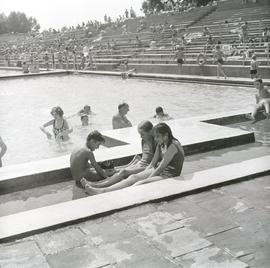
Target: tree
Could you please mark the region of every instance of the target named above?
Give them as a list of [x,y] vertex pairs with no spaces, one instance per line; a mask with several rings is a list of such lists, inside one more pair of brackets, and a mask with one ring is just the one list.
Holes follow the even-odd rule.
[[4,13],[0,13],[0,34],[6,33],[8,32],[7,25],[7,18],[5,14]]
[[164,4],[163,2],[165,1],[159,0],[145,0],[142,4],[142,9],[145,14],[153,13],[155,11],[160,12],[158,11],[164,10]]
[[24,14],[25,13],[12,11],[7,18],[4,13],[0,13],[0,34],[3,33],[12,33],[10,32],[19,33],[27,33],[33,31],[38,32],[40,28],[40,25],[38,24],[36,19],[32,17],[26,18],[28,17]]

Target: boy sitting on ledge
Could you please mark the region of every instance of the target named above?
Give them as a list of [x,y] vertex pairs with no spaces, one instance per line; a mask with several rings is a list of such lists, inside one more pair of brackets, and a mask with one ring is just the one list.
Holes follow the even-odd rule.
[[93,151],[99,148],[100,144],[104,144],[105,140],[101,133],[97,131],[93,131],[88,135],[86,143],[86,147],[78,149],[73,151],[70,157],[70,165],[71,173],[73,178],[76,182],[77,186],[81,187],[81,179],[83,178],[90,181],[98,181],[104,179],[108,177],[108,176],[113,174],[107,174],[100,166],[96,161],[94,155]]

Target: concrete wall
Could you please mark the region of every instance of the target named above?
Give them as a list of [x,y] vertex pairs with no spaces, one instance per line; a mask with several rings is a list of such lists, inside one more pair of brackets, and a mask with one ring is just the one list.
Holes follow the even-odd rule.
[[[216,66],[212,65],[206,65],[202,66],[187,64],[182,66],[182,70],[180,72],[180,67],[174,64],[154,64],[156,65],[150,64],[130,64],[129,67],[132,68],[136,68],[138,72],[152,73],[175,74],[191,75],[206,76],[216,76]],[[249,72],[249,66],[234,66],[230,65],[228,66],[224,65],[224,71],[228,77],[246,77],[246,78],[250,77]],[[259,76],[263,78],[270,78],[270,68],[265,66],[259,68]]]

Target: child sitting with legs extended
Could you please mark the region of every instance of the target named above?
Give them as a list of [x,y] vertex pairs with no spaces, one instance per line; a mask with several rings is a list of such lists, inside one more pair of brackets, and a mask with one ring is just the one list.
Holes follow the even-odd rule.
[[103,187],[107,187],[127,178],[129,175],[136,174],[144,170],[150,163],[153,157],[155,151],[156,145],[153,135],[152,131],[153,127],[152,123],[149,121],[142,121],[138,126],[138,131],[141,137],[142,155],[141,157],[136,155],[130,163],[125,167],[121,169],[115,174],[113,176],[101,181],[97,182],[90,183],[88,182],[91,186],[100,188]]
[[173,135],[170,128],[167,124],[163,123],[158,123],[154,128],[154,136],[157,144],[154,156],[151,162],[144,171],[130,176],[126,179],[115,184],[111,186],[102,188],[94,187],[90,184],[84,179],[80,180],[82,184],[85,189],[86,193],[91,194],[96,194],[103,193],[124,188],[133,185],[148,183],[168,178],[174,177],[180,175],[182,170],[184,159],[184,152],[182,147],[180,143]]

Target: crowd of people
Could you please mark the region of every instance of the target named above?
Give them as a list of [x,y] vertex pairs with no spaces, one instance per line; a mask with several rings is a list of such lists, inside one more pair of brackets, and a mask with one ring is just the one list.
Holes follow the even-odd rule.
[[[136,155],[128,165],[122,168],[95,162],[94,152],[101,145],[105,143],[105,139],[98,130],[93,131],[88,135],[85,147],[72,151],[70,158],[70,166],[72,175],[78,186],[84,188],[87,193],[91,194],[104,192],[123,188],[131,185],[144,183],[180,175],[184,159],[184,152],[178,140],[174,138],[169,126],[163,122],[172,119],[160,106],[156,108],[156,113],[152,118],[159,123],[154,127],[150,120],[141,122],[138,126],[138,132],[141,137],[142,151],[142,156]],[[64,116],[64,113],[61,107],[57,106],[52,108],[51,113],[53,119],[47,122],[40,127],[41,131],[45,134],[48,139],[54,138],[56,142],[60,143],[68,141],[73,130]],[[113,129],[132,127],[132,124],[127,117],[129,110],[129,105],[125,103],[118,104],[118,113],[112,117],[112,125]],[[88,117],[94,114],[89,105],[85,105],[76,115],[80,117],[83,126],[88,125],[89,120]],[[46,128],[52,126],[52,134]]]
[[174,137],[170,128],[166,123],[162,122],[153,127],[151,121],[143,121],[138,126],[138,132],[141,137],[142,151],[142,156],[136,155],[128,165],[124,167],[111,168],[108,170],[102,169],[95,159],[94,152],[102,144],[106,141],[100,132],[94,131],[89,134],[86,141],[86,147],[74,150],[70,157],[70,167],[72,175],[78,187],[82,187],[86,193],[92,195],[120,189],[134,185],[142,184],[177,176],[181,174],[184,161],[184,151],[179,141]]

